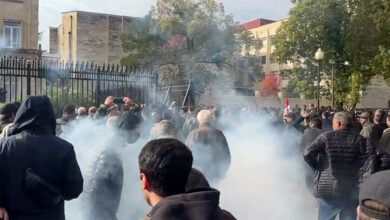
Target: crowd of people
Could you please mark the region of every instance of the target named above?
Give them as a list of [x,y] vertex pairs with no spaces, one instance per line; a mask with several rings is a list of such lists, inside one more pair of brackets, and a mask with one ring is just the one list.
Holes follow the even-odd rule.
[[[30,96],[21,103],[6,103],[0,107],[0,126],[1,132],[0,153],[0,219],[10,220],[65,219],[64,201],[81,197],[85,219],[116,219],[121,198],[125,173],[122,162],[121,148],[134,144],[141,138],[149,139],[140,152],[138,160],[140,186],[146,201],[152,208],[145,218],[154,220],[161,219],[228,220],[236,218],[230,213],[219,206],[220,193],[216,188],[228,173],[232,156],[224,132],[238,123],[253,119],[264,121],[267,126],[271,126],[281,135],[287,133],[302,137],[301,144],[290,150],[300,155],[305,166],[306,188],[318,199],[318,220],[335,219],[338,215],[340,220],[369,219],[390,220],[390,191],[387,186],[390,182],[390,121],[390,115],[383,110],[370,111],[336,112],[330,107],[317,108],[312,105],[283,110],[263,107],[244,107],[236,105],[222,106],[177,106],[175,102],[170,105],[138,105],[130,98],[117,98],[110,96],[99,106],[86,107],[69,104],[64,107],[61,117],[56,117],[49,98],[45,96]],[[74,121],[91,120],[105,124],[107,130],[114,130],[116,135],[103,144],[102,150],[93,162],[90,174],[81,173],[72,144],[60,138],[60,134],[68,132]]]

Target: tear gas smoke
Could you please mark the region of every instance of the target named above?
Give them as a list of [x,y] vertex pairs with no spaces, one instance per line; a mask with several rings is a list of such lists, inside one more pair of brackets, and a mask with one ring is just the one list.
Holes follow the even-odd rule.
[[[61,137],[73,144],[76,152],[77,159],[81,169],[85,183],[91,174],[91,167],[101,151],[102,151],[106,141],[115,136],[116,131],[108,129],[105,122],[101,121],[87,119],[83,119],[78,121],[72,122],[67,132],[61,134]],[[138,155],[146,140],[139,140],[136,144],[128,145],[127,147],[117,146],[121,148],[124,172],[124,182],[123,186],[121,204],[117,215],[119,219],[132,219],[137,220],[144,217],[149,209],[143,197],[139,180],[138,161]],[[67,219],[78,220],[85,220],[81,194],[81,196],[77,199],[66,203],[66,215]]]
[[[232,158],[232,162],[226,177],[217,187],[221,192],[221,208],[228,210],[239,219],[251,220],[260,219],[287,219],[292,220],[315,219],[316,203],[313,197],[306,189],[302,156],[297,153],[300,139],[296,134],[287,134],[273,128],[265,118],[248,118],[244,119],[228,118],[229,129],[224,131],[229,143]],[[139,140],[134,144],[130,145],[123,149],[122,157],[124,169],[124,183],[120,208],[117,215],[119,220],[129,219],[134,220],[143,219],[150,209],[144,200],[140,187],[138,165],[138,155],[141,149],[148,140],[144,138]],[[84,176],[88,173],[88,167],[94,160],[99,151],[99,147],[115,132],[108,132],[105,123],[85,119],[74,123],[62,137],[73,144]],[[77,220],[83,219],[81,213],[80,199],[66,203],[66,215],[68,219]]]
[[298,147],[300,143],[300,137],[293,133],[285,133],[275,129],[272,125],[268,124],[265,118],[257,120],[253,118],[247,118],[233,124],[233,128],[225,132],[229,144],[232,157],[232,163],[226,178],[222,181],[219,188],[221,192],[221,202],[220,206],[234,214],[237,219],[246,219],[250,220],[261,219],[284,219],[295,220],[316,219],[316,201],[306,188],[304,173],[304,165],[303,156],[298,153]]

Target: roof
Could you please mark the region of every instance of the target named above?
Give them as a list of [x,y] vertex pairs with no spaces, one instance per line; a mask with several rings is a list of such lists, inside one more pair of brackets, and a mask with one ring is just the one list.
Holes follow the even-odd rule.
[[260,18],[249,22],[247,22],[240,25],[243,26],[246,30],[250,30],[264,25],[276,22],[277,21],[265,19]]
[[71,13],[81,13],[88,14],[101,15],[116,16],[120,17],[133,18],[138,18],[136,17],[128,16],[118,15],[112,14],[102,13],[94,12],[82,11],[76,10],[74,11],[70,11],[62,12],[62,14]]

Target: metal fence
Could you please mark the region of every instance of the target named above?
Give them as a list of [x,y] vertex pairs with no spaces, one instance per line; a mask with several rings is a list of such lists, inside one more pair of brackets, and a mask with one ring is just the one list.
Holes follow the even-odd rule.
[[201,86],[197,85],[191,80],[175,80],[177,81],[173,81],[168,84],[162,85],[159,88],[159,94],[164,94],[164,96],[162,102],[166,104],[170,104],[174,101],[179,106],[195,106],[197,101],[197,100],[201,94],[203,94],[204,90]]
[[20,101],[29,95],[48,95],[51,99],[54,106],[62,108],[60,105],[67,103],[86,106],[95,105],[104,102],[104,98],[109,95],[120,97],[126,96],[130,97],[139,103],[154,103],[158,101],[158,74],[151,68],[143,68],[129,67],[117,65],[104,65],[100,66],[92,64],[75,62],[76,63],[45,60],[27,60],[18,58],[4,57],[0,59],[0,102],[5,102]]

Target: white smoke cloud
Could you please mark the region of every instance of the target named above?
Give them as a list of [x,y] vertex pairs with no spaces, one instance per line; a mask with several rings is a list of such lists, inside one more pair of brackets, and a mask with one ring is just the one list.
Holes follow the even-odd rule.
[[232,158],[232,164],[225,180],[222,181],[220,186],[221,196],[221,207],[231,212],[238,219],[268,219],[272,220],[285,219],[293,220],[316,219],[316,202],[313,196],[307,191],[305,181],[302,155],[297,154],[300,138],[293,134],[282,133],[278,130],[276,130],[263,119],[256,120],[250,119],[246,119],[231,130],[227,131],[226,134],[230,147]]
[[[72,123],[67,131],[60,136],[74,145],[76,153],[77,159],[81,169],[85,182],[87,181],[91,173],[91,166],[106,145],[105,145],[110,138],[115,135],[115,131],[107,129],[106,122],[87,119],[83,119]],[[124,170],[124,182],[121,203],[117,215],[119,220],[131,219],[136,220],[144,218],[149,208],[145,202],[142,193],[139,180],[138,159],[138,155],[141,149],[148,140],[140,140],[135,144],[129,145],[125,148],[118,146],[121,150]],[[83,213],[82,195],[77,199],[66,203],[66,215],[67,219],[78,220],[85,220]]]
[[[232,163],[227,175],[217,188],[221,191],[221,208],[228,210],[238,219],[252,220],[261,219],[277,220],[282,219],[296,220],[309,219],[315,219],[316,213],[316,202],[313,197],[306,189],[304,177],[302,156],[296,153],[300,139],[294,134],[284,134],[268,125],[265,119],[247,118],[246,120],[230,119],[231,129],[224,131],[229,143],[232,159]],[[139,182],[138,155],[141,149],[148,140],[144,139],[123,149],[122,156],[124,168],[124,185],[120,207],[117,215],[119,220],[136,220],[143,219],[150,209],[144,200]],[[85,120],[74,124],[63,137],[74,145],[83,174],[88,173],[88,167],[96,157],[100,146],[113,134],[107,131],[105,124],[94,121]],[[66,204],[67,218],[74,220],[81,220],[81,208],[79,199]]]

